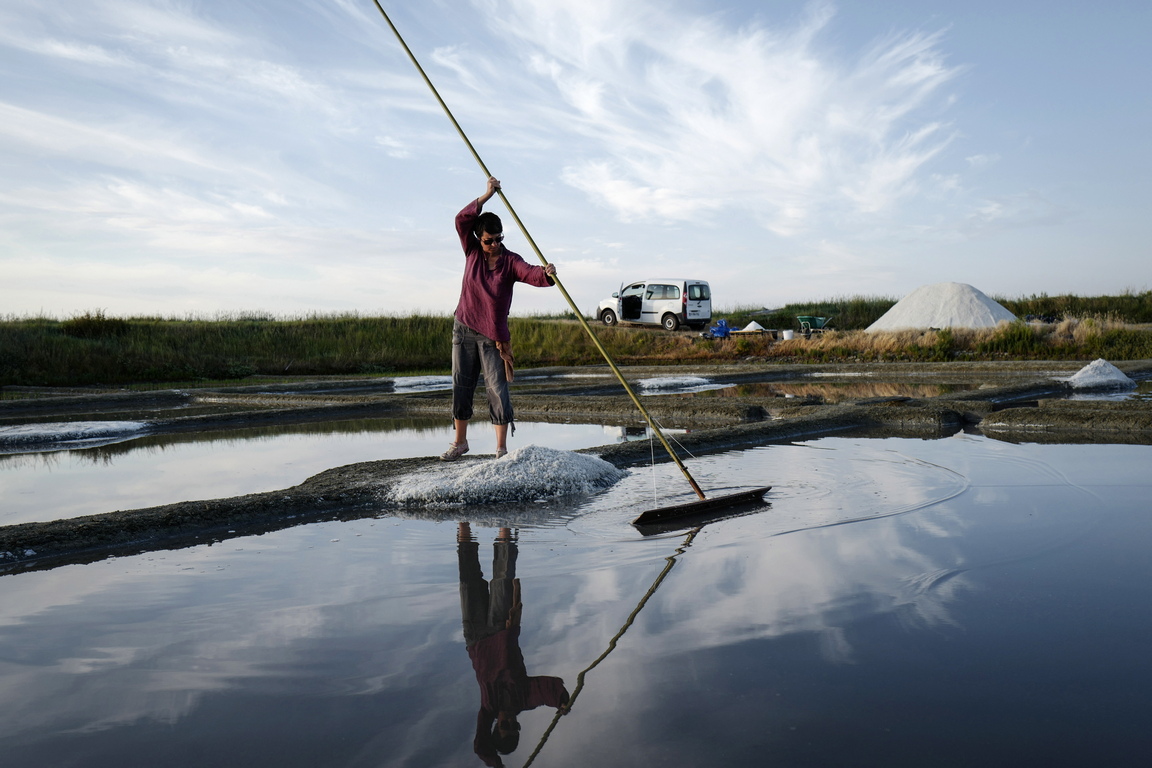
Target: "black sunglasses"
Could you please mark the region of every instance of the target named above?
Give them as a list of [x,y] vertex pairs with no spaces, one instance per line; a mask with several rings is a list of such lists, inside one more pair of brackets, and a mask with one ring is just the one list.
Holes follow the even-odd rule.
[[495,235],[488,238],[482,238],[481,243],[486,246],[489,245],[501,243],[504,239],[504,237],[501,233],[500,235]]

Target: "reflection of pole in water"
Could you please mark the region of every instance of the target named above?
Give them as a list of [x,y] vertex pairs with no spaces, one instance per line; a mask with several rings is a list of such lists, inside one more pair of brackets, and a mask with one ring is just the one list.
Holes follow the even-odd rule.
[[685,539],[672,555],[666,558],[667,564],[663,569],[617,633],[610,639],[607,649],[587,667],[578,674],[576,687],[569,699],[564,711],[559,711],[542,736],[536,748],[524,764],[523,768],[530,766],[545,744],[558,722],[561,715],[569,712],[583,689],[586,675],[603,661],[616,647],[618,642],[630,627],[648,601],[655,593],[676,563],[679,555],[683,554],[703,527],[701,526],[690,530]]
[[561,714],[567,712],[568,695],[562,679],[557,677],[528,675],[519,642],[522,608],[520,582],[516,575],[517,544],[511,529],[501,528],[493,545],[493,562],[490,582],[485,580],[479,559],[479,544],[472,536],[468,523],[460,522],[457,535],[461,610],[464,639],[480,690],[480,702],[473,745],[475,753],[487,766],[503,766],[500,755],[512,753],[519,744],[519,713],[542,705],[556,707]]

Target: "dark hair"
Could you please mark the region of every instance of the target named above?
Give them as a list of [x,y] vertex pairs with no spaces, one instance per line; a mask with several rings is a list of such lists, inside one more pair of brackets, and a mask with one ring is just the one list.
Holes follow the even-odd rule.
[[500,219],[495,213],[487,212],[483,212],[476,220],[474,227],[474,233],[479,239],[485,233],[496,235],[502,233],[502,224]]
[[491,735],[492,743],[500,754],[506,755],[510,754],[517,749],[519,742],[520,734],[519,730],[512,730],[501,733],[498,722],[493,727]]

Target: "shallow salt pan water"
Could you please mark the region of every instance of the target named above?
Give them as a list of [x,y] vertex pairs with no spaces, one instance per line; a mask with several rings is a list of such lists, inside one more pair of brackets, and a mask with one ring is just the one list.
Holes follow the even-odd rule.
[[[0,525],[62,519],[123,509],[135,509],[186,500],[219,498],[287,488],[329,468],[362,461],[439,455],[452,439],[452,431],[445,419],[363,420],[209,433],[152,436],[97,448],[0,455]],[[509,447],[538,443],[566,450],[609,444],[624,439],[621,429],[587,425],[525,423],[519,423]],[[491,454],[496,446],[490,425],[475,424],[469,435],[473,455]]]
[[509,640],[529,676],[555,678],[577,701],[541,744],[557,711],[547,703],[519,715],[520,739],[503,764],[547,766],[724,765],[854,766],[1138,764],[1149,748],[1147,636],[1152,632],[1148,445],[1015,445],[962,434],[942,440],[828,438],[689,460],[693,473],[708,492],[771,483],[768,508],[686,533],[643,537],[626,522],[636,510],[689,496],[675,467],[638,470],[603,492],[541,507],[539,523],[508,532],[517,543],[502,543],[496,528],[393,517],[321,523],[198,547],[0,577],[0,720],[0,749],[12,765],[169,765],[396,766],[483,765],[475,750],[482,697],[462,623],[480,586],[498,574],[520,579],[520,628]]
[[1152,401],[1152,380],[1146,379],[1135,383],[1135,387],[1111,391],[1103,390],[1074,392],[1067,397],[1071,400],[1128,401],[1132,400]]

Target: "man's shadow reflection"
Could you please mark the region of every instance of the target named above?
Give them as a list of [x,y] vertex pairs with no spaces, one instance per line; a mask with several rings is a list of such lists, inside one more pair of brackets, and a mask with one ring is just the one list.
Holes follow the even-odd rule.
[[522,608],[520,582],[515,573],[517,547],[514,535],[508,528],[501,528],[495,540],[491,582],[485,581],[479,560],[479,544],[472,536],[469,524],[461,521],[457,533],[461,606],[464,638],[480,689],[481,703],[477,718],[474,751],[487,766],[502,766],[501,754],[508,755],[519,745],[518,713],[544,705],[557,708],[561,714],[567,714],[569,695],[561,678],[544,676],[529,677],[519,645],[520,623]]

